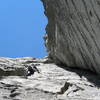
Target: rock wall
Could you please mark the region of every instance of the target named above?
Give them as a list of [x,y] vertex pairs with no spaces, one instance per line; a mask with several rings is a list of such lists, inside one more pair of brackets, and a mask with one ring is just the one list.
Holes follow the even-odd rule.
[[46,41],[46,46],[50,57],[57,63],[62,63],[70,67],[77,67],[87,69],[89,69],[100,74],[100,0],[42,0],[43,3],[45,8],[45,14],[48,18],[48,24],[46,28],[46,31],[47,33],[45,37]]

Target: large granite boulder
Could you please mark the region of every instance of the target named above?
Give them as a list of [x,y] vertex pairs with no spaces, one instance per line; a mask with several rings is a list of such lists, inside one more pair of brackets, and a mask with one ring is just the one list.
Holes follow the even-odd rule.
[[88,69],[95,72],[100,74],[100,0],[42,0],[43,3],[45,8],[45,15],[47,16],[48,20],[48,24],[46,28],[46,31],[47,33],[45,37],[47,50],[48,50],[49,56],[50,57],[57,63],[61,63],[66,65],[70,67],[77,67],[81,68]]

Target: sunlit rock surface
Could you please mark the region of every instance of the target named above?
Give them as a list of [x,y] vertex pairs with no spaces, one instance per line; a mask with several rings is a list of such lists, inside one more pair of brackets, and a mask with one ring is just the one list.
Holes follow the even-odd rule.
[[46,29],[47,33],[46,37],[45,35],[47,49],[48,49],[49,56],[57,63],[62,63],[70,67],[78,67],[86,69],[89,69],[100,74],[100,0],[42,0],[45,8],[45,13],[48,19],[48,24]]
[[[48,58],[38,59],[28,57],[26,58],[18,58],[14,59],[10,58],[0,58],[0,100],[100,100],[100,78],[96,75],[94,73],[79,69],[69,69],[71,68],[66,69],[66,66],[59,66],[55,65],[52,61],[51,62]],[[38,66],[36,66],[40,73],[35,72],[33,75],[26,77],[26,66],[32,66],[33,64]]]

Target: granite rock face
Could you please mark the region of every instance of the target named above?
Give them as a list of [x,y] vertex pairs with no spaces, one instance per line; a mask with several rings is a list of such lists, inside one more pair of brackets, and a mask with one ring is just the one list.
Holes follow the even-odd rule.
[[[67,68],[64,66],[58,66],[51,62],[48,58],[36,59],[34,59],[29,57],[27,58],[18,58],[14,59],[10,58],[0,58],[0,100],[100,100],[100,77],[91,72],[82,70],[80,69],[75,69]],[[33,64],[36,65],[36,66],[40,73],[35,72],[33,75],[26,77],[26,66],[32,66]],[[2,69],[2,74],[1,72]]]
[[[100,45],[100,38],[99,34],[100,30],[99,26],[100,24],[100,15],[99,11],[100,7],[100,1],[98,0],[42,0],[43,3],[45,8],[45,13],[48,18],[49,23],[48,24],[46,29],[47,33],[44,38],[45,40],[45,44],[47,48],[49,57],[47,57],[40,59],[30,57],[18,58],[0,58],[0,100],[100,100],[100,76],[92,72],[96,72],[100,74],[100,53],[99,55],[100,49],[99,51]],[[37,71],[32,70],[35,68]],[[85,70],[85,69],[89,69],[90,70]]]
[[45,37],[47,50],[48,50],[49,56],[50,57],[57,63],[62,63],[70,67],[77,67],[81,68],[88,69],[97,73],[100,74],[100,0],[42,0],[43,3],[45,8],[45,15],[47,16],[48,20],[48,24],[46,28],[47,33]]

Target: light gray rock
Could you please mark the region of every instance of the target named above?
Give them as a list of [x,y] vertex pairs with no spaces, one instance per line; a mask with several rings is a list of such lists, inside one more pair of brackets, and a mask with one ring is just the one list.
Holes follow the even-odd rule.
[[42,0],[43,3],[45,8],[45,15],[47,16],[48,20],[48,24],[46,28],[46,31],[47,33],[45,37],[47,50],[48,50],[49,56],[50,57],[57,63],[62,63],[70,67],[77,67],[91,70],[100,74],[100,0]]
[[[6,73],[4,74],[2,73],[0,81],[0,100],[99,100],[100,96],[100,80],[99,76],[94,74],[94,73],[84,70],[78,69],[74,69],[68,68],[65,66],[58,66],[53,63],[49,62],[48,58],[39,59],[27,58],[14,58],[16,59],[8,58],[0,58],[0,62],[1,66],[0,67],[0,71],[1,69]],[[40,73],[35,72],[34,74],[26,78],[24,73],[22,73],[18,70],[12,70],[14,71],[13,74],[16,71],[16,74],[13,75],[12,72],[7,73],[7,71],[11,70],[14,65],[14,67],[13,69],[19,68],[25,69],[25,66],[32,66],[32,64],[35,64],[38,69]],[[7,69],[5,71],[5,67],[6,65]],[[20,76],[19,75],[18,77],[19,73],[21,74]]]

